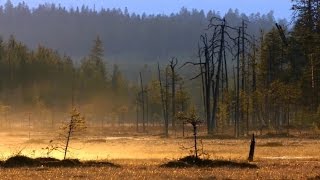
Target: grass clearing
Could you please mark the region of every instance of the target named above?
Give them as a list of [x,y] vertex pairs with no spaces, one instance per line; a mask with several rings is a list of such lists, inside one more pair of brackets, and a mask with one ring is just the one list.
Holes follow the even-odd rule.
[[[316,139],[290,138],[256,138],[256,148],[254,161],[249,165],[254,165],[259,168],[241,167],[248,164],[246,160],[248,155],[250,139],[234,139],[230,138],[226,139],[210,138],[207,137],[203,139],[203,148],[210,161],[199,162],[206,164],[201,167],[192,164],[187,160],[182,158],[190,155],[188,151],[181,148],[182,146],[187,147],[192,146],[192,139],[179,137],[164,138],[157,136],[138,135],[132,136],[127,135],[109,136],[86,136],[73,141],[71,145],[70,159],[79,158],[81,164],[71,165],[78,162],[63,162],[71,164],[63,166],[57,164],[61,163],[62,153],[56,152],[50,154],[51,159],[38,157],[46,157],[46,153],[42,148],[47,146],[50,138],[45,139],[45,133],[37,133],[37,135],[33,135],[32,139],[39,139],[44,140],[27,143],[25,135],[15,136],[7,136],[4,132],[0,138],[0,149],[2,165],[16,152],[20,152],[20,155],[29,157],[38,161],[49,162],[50,165],[34,165],[15,166],[8,168],[0,168],[1,178],[6,179],[124,179],[215,179],[301,179],[316,178],[320,176],[320,141]],[[181,163],[182,159],[182,167],[160,167],[163,165],[175,162]]]

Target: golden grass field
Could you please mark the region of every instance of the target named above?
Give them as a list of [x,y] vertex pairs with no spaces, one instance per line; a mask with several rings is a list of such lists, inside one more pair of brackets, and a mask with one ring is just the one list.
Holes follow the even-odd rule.
[[[158,167],[163,163],[189,155],[189,151],[182,148],[192,146],[192,139],[179,137],[162,138],[156,135],[150,136],[144,134],[129,136],[120,135],[116,136],[88,136],[71,141],[71,151],[68,155],[69,158],[78,158],[82,160],[99,160],[108,161],[120,165],[120,168],[110,167],[84,167],[62,168],[32,167],[34,168],[0,168],[0,179],[216,179],[307,179],[309,178],[320,179],[320,139],[295,138],[261,138],[257,137],[256,144],[255,159],[253,163],[257,165],[258,169],[234,168],[225,167],[213,168],[168,168]],[[46,151],[42,149],[46,147],[52,134],[48,133],[33,133],[30,140],[27,133],[4,132],[0,134],[0,156],[2,160],[18,153],[31,157],[41,157],[46,156]],[[204,152],[208,154],[207,158],[214,159],[229,160],[241,162],[246,162],[250,142],[250,138],[236,139],[207,139],[202,139]],[[60,152],[54,152],[49,155],[61,159],[63,154]]]

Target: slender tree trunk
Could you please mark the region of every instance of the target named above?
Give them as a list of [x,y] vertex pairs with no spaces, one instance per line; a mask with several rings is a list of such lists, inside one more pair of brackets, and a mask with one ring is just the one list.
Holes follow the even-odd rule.
[[255,36],[254,39],[253,46],[253,50],[252,67],[252,105],[253,109],[252,114],[252,124],[253,124],[255,128],[257,123],[256,117],[257,111],[257,107],[256,100],[257,102],[256,95],[256,51]]
[[[245,64],[245,25],[244,20],[242,20],[242,24],[241,29],[242,29],[241,34],[241,47],[242,45],[241,52],[241,91],[244,95],[245,93],[246,87],[245,80],[246,82],[245,75],[246,77]],[[242,128],[241,133],[245,132],[244,131],[244,126],[245,118],[244,120],[245,115],[244,113],[245,107],[240,106],[240,119],[242,123],[241,130]],[[241,98],[241,102],[245,102],[245,97]]]
[[159,63],[158,64],[158,76],[160,87],[161,98],[162,104],[163,113],[164,123],[165,136],[168,137],[168,129],[166,125],[167,124],[166,121],[167,123],[167,118],[165,117],[167,117],[166,113],[167,115],[165,103],[164,96],[163,88],[161,78],[161,73]]
[[241,73],[242,81],[241,87],[243,92],[245,92],[245,73],[246,75],[245,66],[245,24],[243,19],[242,21],[242,35],[241,39],[242,41],[241,43],[242,47],[241,51],[242,50],[241,54],[242,56],[241,61],[242,75]]
[[64,159],[66,159],[67,151],[68,151],[69,143],[72,131],[72,126],[73,116],[72,114],[71,120],[69,121],[71,121],[69,125],[67,137],[66,145],[64,151]]
[[147,128],[149,125],[149,95],[147,89],[146,91],[146,118]]
[[[172,124],[173,129],[175,129],[175,117],[176,111],[175,113],[176,109],[175,92],[176,81],[175,76],[176,76],[175,72],[175,68],[177,64],[177,61],[177,60],[178,59],[174,58],[173,58],[170,63],[170,66],[172,75],[171,80],[172,86],[171,90],[172,96]],[[176,60],[176,62],[174,62],[174,59]]]
[[224,49],[224,62],[225,74],[226,86],[226,90],[228,90],[229,86],[228,72],[227,61],[226,55],[226,51]]
[[[225,66],[224,61],[224,59],[223,60],[221,64],[222,67],[220,68],[222,68],[221,73],[221,79],[220,77],[221,83],[221,87],[220,88],[222,92],[221,95],[221,101],[223,104],[224,100],[224,92],[223,94],[224,88],[224,84],[225,80],[224,82],[225,78],[224,76],[225,70],[224,72],[225,69],[224,64]],[[223,54],[225,54],[224,52]],[[223,55],[223,59],[224,57]]]
[[197,128],[196,124],[192,124],[194,133],[193,136],[194,134],[194,145],[195,157],[198,158],[198,154],[197,141]]
[[136,131],[139,132],[139,97],[137,97],[136,104]]
[[145,102],[144,91],[142,77],[141,71],[140,73],[140,77],[141,91],[141,96],[142,110],[142,118],[143,128],[143,132],[145,132],[145,105],[144,100]]
[[207,129],[209,135],[211,132],[211,125],[212,127],[211,118],[211,84],[210,65],[210,58],[209,51],[207,43],[207,39],[203,37],[204,51],[205,58],[204,69],[205,69],[204,74],[204,79],[205,85],[204,83],[205,95],[205,107],[206,115]]
[[[204,112],[206,115],[207,110],[206,112],[206,94],[205,87],[206,83],[204,75],[203,68],[202,60],[201,51],[200,47],[198,47],[198,53],[200,65],[201,80],[202,84],[202,94],[203,102]],[[208,121],[207,122],[208,124]]]
[[223,53],[225,46],[224,48],[225,37],[224,39],[225,31],[225,20],[223,20],[223,24],[221,26],[221,34],[220,47],[218,61],[218,68],[216,76],[216,82],[214,94],[213,108],[212,115],[212,125],[213,125],[210,130],[213,134],[213,130],[216,126],[216,115],[218,107],[219,88],[220,76],[221,72],[221,68],[223,61]]
[[239,137],[240,125],[240,121],[239,123],[240,117],[239,119],[240,105],[240,36],[241,30],[239,27],[238,34],[238,43],[237,41],[238,46],[237,61],[237,79],[236,96],[236,117],[235,121],[236,127],[236,137]]
[[168,133],[169,129],[169,115],[168,111],[169,103],[169,93],[168,95],[169,88],[168,73],[168,68],[166,68],[165,73],[165,106],[166,112],[165,123],[165,127],[166,135],[168,138],[169,131]]
[[233,81],[234,86],[233,84],[234,89],[234,93],[233,97],[234,101],[233,106],[234,110],[233,119],[234,117],[233,121],[230,122],[230,126],[233,122],[234,128],[234,134],[236,138],[237,130],[237,121],[236,123],[237,117],[237,109],[236,105],[237,91],[237,79],[235,71],[235,67],[233,65],[233,77],[234,83]]

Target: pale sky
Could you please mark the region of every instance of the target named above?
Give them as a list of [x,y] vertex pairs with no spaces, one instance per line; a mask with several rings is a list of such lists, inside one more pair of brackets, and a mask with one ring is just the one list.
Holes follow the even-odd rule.
[[[206,11],[212,10],[219,11],[221,16],[230,9],[228,8],[236,9],[247,14],[259,12],[262,13],[266,13],[273,10],[275,15],[276,19],[281,18],[285,18],[289,19],[292,13],[290,10],[291,4],[291,0],[24,0],[30,7],[37,7],[39,3],[53,3],[60,4],[67,7],[67,8],[80,6],[80,7],[84,4],[92,8],[95,6],[97,10],[102,7],[107,8],[119,8],[124,9],[126,6],[131,14],[133,12],[137,13],[141,13],[145,12],[148,14],[169,14],[173,12],[177,12],[183,7],[190,9],[196,8],[197,9],[202,9]],[[22,0],[10,0],[15,4],[22,1]],[[3,4],[8,0],[0,0],[1,4]]]

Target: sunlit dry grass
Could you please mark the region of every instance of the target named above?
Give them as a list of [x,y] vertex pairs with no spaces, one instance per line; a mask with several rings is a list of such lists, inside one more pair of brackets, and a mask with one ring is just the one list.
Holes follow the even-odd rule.
[[[170,160],[180,158],[189,154],[189,152],[180,148],[192,146],[192,139],[188,138],[171,138],[167,139],[156,136],[121,136],[115,137],[99,136],[87,136],[71,142],[72,149],[69,158],[78,158],[84,160],[106,160],[120,165],[120,168],[104,167],[58,168],[48,168],[44,167],[36,168],[0,168],[1,179],[151,179],[212,179],[216,178],[245,179],[305,179],[320,176],[320,141],[316,139],[284,138],[256,139],[255,163],[260,168],[256,169],[243,169],[223,167],[224,168],[160,168],[160,165]],[[2,133],[0,139],[0,158],[4,159],[16,153],[21,151],[21,154],[33,157],[45,156],[46,154],[42,148],[47,146],[50,136],[45,136],[41,134],[33,135],[32,140],[29,140],[26,134],[19,133],[14,136],[12,134]],[[250,139],[229,139],[225,140],[213,139],[203,139],[203,145],[204,151],[208,154],[210,159],[217,159],[241,161],[246,161],[249,147]],[[56,152],[51,156],[62,159],[62,153]]]
[[1,174],[1,178],[6,179],[152,179],[212,179],[216,178],[221,179],[305,179],[318,176],[320,171],[319,162],[312,161],[308,162],[304,161],[270,161],[270,160],[262,162],[260,161],[256,162],[260,168],[258,169],[251,169],[207,168],[181,168],[177,169],[165,168],[159,168],[157,164],[162,162],[156,160],[152,163],[142,160],[134,160],[122,161],[124,160],[118,162],[123,166],[119,168],[102,167],[98,168],[30,168],[8,169],[0,169]]

